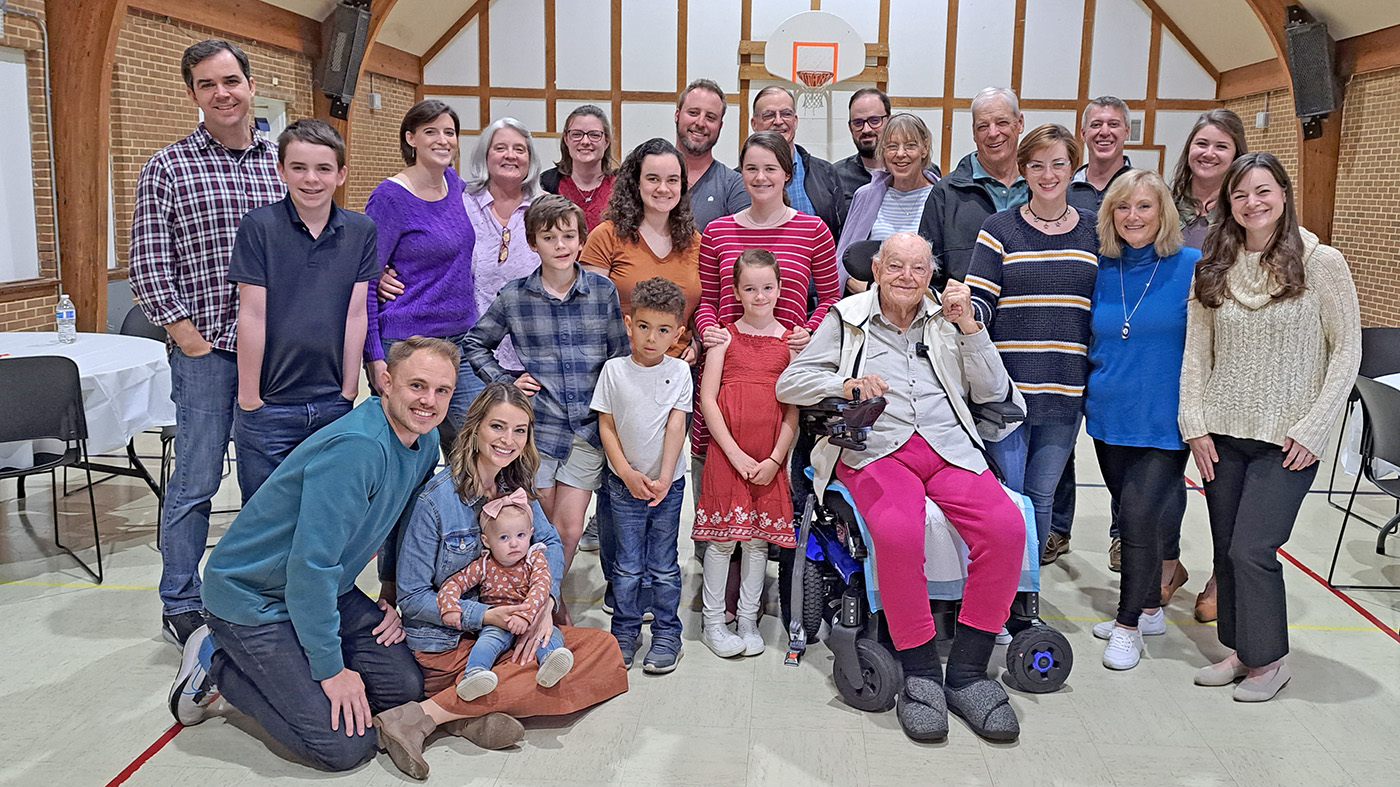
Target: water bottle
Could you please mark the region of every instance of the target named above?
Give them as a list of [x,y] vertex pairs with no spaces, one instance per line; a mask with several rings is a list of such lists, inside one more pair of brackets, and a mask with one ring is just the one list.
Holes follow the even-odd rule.
[[67,344],[76,343],[76,320],[74,304],[66,294],[61,293],[56,309],[56,317],[59,343]]

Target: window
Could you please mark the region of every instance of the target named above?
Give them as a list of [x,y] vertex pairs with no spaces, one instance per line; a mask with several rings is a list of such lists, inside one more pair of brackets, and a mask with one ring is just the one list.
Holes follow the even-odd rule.
[[6,118],[6,122],[0,124],[0,283],[36,278],[39,274],[39,264],[35,212],[33,162],[25,56],[22,50],[0,47],[0,117]]

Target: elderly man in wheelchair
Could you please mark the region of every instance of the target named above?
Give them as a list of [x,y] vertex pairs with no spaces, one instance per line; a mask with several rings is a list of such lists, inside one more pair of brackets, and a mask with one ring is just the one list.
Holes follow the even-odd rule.
[[[862,516],[876,557],[874,568],[886,624],[903,678],[897,701],[897,718],[907,736],[922,742],[946,738],[950,709],[988,740],[1011,741],[1019,737],[1019,722],[1002,686],[986,674],[997,636],[1008,620],[1025,564],[1027,528],[1023,511],[1003,489],[984,456],[982,441],[1008,434],[1017,424],[974,416],[974,408],[1005,403],[1025,407],[985,329],[974,318],[967,286],[950,280],[939,301],[928,288],[936,267],[927,241],[911,233],[898,233],[885,240],[871,262],[873,287],[834,305],[804,350],[778,379],[777,396],[783,402],[803,406],[824,405],[828,423],[841,422],[812,451],[815,500],[822,501],[834,474]],[[966,576],[945,675],[940,661],[925,569],[926,498],[936,503],[967,547]],[[884,397],[883,413],[876,402],[862,406],[860,397]],[[838,652],[837,681],[841,686],[842,668]]]

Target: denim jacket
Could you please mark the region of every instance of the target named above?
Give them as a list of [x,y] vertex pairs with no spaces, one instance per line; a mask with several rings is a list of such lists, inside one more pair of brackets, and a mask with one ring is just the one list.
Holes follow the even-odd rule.
[[[444,469],[425,484],[412,503],[400,536],[397,570],[397,587],[399,606],[409,647],[415,651],[442,652],[456,647],[462,632],[478,632],[483,624],[483,616],[489,606],[476,601],[477,590],[472,590],[462,602],[461,630],[446,627],[442,622],[436,599],[437,591],[445,581],[479,557],[483,548],[478,520],[479,500],[464,505],[458,496],[449,469]],[[557,605],[560,579],[563,573],[562,542],[537,502],[533,502],[533,543],[543,543],[551,575],[551,594]]]

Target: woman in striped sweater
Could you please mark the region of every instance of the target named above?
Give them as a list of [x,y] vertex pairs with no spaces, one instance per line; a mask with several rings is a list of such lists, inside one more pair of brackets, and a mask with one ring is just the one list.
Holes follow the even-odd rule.
[[977,319],[988,327],[1008,371],[1028,402],[1026,423],[1001,442],[987,444],[1009,487],[1025,493],[1034,503],[1040,547],[1048,536],[1055,488],[1079,432],[1086,378],[1091,298],[1096,280],[1098,240],[1095,214],[1068,205],[1065,193],[1080,159],[1079,144],[1071,132],[1057,124],[1045,124],[1025,135],[1017,150],[1018,166],[1032,193],[1028,204],[994,214],[985,221],[973,252],[967,278]]

